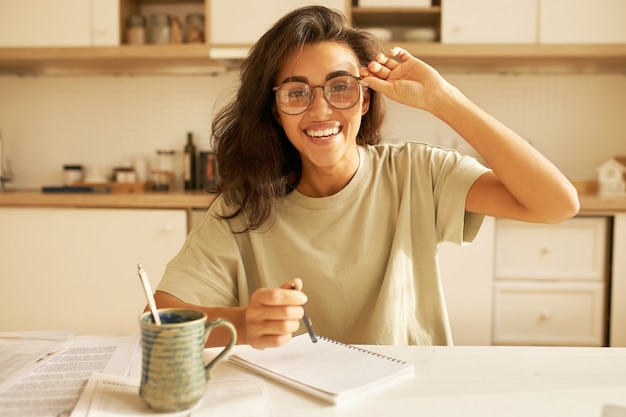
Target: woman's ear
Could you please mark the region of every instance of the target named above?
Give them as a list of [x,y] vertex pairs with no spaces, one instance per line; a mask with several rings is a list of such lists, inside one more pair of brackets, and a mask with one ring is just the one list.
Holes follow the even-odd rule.
[[370,92],[369,88],[365,87],[361,87],[363,88],[363,98],[362,109],[362,113],[363,117],[369,110],[370,104]]

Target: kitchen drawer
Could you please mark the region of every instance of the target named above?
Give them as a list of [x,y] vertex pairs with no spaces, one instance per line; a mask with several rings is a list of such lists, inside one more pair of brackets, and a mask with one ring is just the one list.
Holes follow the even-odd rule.
[[534,283],[500,281],[494,284],[494,305],[493,340],[494,344],[510,344],[580,346],[605,346],[605,284],[575,282],[571,283],[551,282],[532,282]]
[[608,217],[577,217],[555,225],[535,224],[501,219],[497,221],[496,234],[495,279],[554,280],[590,280],[603,281],[606,275],[607,257]]

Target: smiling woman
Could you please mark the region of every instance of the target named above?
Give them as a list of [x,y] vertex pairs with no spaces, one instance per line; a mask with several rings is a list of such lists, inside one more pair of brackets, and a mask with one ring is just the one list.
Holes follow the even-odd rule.
[[[282,18],[261,37],[242,66],[239,94],[218,113],[213,124],[213,139],[221,175],[211,207],[201,223],[193,230],[179,254],[170,262],[155,296],[160,307],[190,307],[202,309],[210,317],[224,317],[236,324],[239,342],[260,348],[280,346],[305,329],[299,325],[304,305],[319,334],[346,343],[369,344],[450,344],[451,338],[437,260],[437,245],[443,241],[460,243],[473,241],[485,215],[549,223],[572,217],[579,209],[575,189],[555,167],[522,138],[477,107],[432,68],[399,47],[383,54],[376,38],[350,25],[344,16],[323,6],[310,6],[295,10]],[[474,159],[449,150],[417,142],[394,145],[381,143],[381,129],[385,112],[383,97],[432,113],[459,133],[493,167],[489,170]],[[224,345],[227,335],[215,333],[207,344]]]

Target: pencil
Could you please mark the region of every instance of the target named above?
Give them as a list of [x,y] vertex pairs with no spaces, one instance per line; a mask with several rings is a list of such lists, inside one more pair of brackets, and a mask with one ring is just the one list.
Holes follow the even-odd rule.
[[[312,323],[306,312],[306,310],[304,310],[303,320],[308,333],[310,338],[313,343],[315,343],[318,341],[317,336],[314,331],[312,325]],[[291,286],[293,290],[297,290],[294,284],[291,285]]]

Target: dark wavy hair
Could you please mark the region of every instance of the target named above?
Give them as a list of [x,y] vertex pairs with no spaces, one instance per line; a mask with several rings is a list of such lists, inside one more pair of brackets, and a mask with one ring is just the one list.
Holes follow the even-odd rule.
[[[273,111],[275,100],[272,89],[275,85],[277,73],[293,51],[300,49],[305,45],[328,41],[341,43],[354,52],[361,66],[365,67],[381,49],[380,42],[370,34],[352,26],[341,13],[321,6],[307,6],[293,11],[283,17],[258,40],[241,66],[239,90],[233,100],[217,113],[212,123],[212,140],[215,151],[220,176],[214,193],[223,194],[226,203],[233,208],[233,212],[220,214],[223,219],[231,219],[244,214],[247,229],[256,230],[271,216],[274,203],[295,189],[301,178],[302,165],[299,153],[288,139],[283,129],[276,121]],[[380,131],[385,115],[384,103],[378,93],[369,89],[370,101],[369,110],[363,117],[357,140],[358,145],[376,144],[380,142]]]

